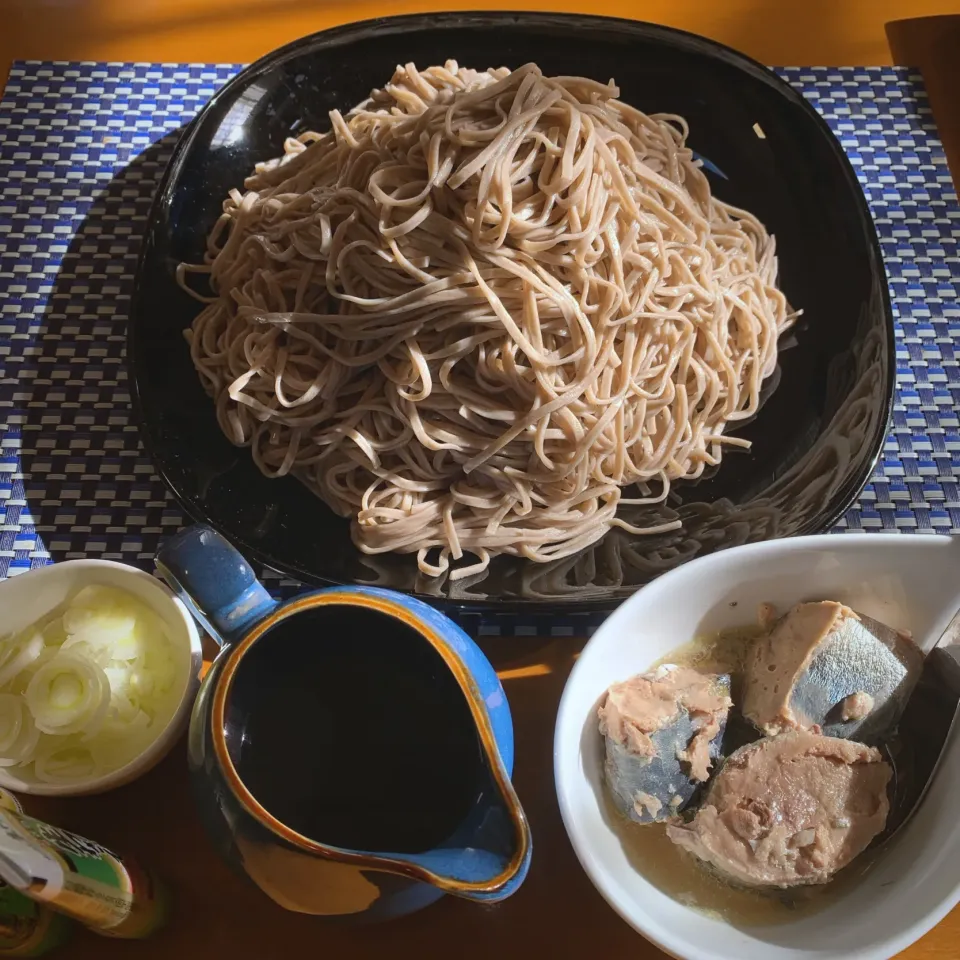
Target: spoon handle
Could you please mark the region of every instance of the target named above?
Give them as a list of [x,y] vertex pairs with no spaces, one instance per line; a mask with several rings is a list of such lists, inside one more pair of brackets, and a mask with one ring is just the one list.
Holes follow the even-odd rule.
[[900,722],[900,742],[909,746],[899,750],[900,756],[891,756],[897,775],[896,791],[884,839],[889,840],[911,819],[926,795],[948,743],[956,734],[958,710],[960,703],[960,643],[939,644],[925,658],[922,674],[908,702]]

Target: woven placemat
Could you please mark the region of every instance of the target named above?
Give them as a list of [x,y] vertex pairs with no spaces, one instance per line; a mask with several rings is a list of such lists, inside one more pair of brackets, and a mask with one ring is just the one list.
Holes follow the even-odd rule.
[[[123,367],[124,333],[135,265],[150,203],[179,129],[237,69],[239,65],[26,62],[14,64],[0,108],[0,535],[0,578],[56,560],[91,556],[122,560],[150,569],[160,538],[182,524],[181,514],[140,448]],[[960,210],[920,77],[906,68],[786,68],[778,71],[824,115],[855,166],[880,234],[897,323],[898,392],[893,427],[875,476],[840,525],[840,530],[960,531],[958,406],[960,383],[955,350],[960,324],[957,290]],[[562,635],[588,632],[594,618],[566,617],[523,621],[469,619],[472,632]],[[290,593],[297,585],[273,576],[269,583],[279,593]],[[132,171],[126,164],[149,148]]]

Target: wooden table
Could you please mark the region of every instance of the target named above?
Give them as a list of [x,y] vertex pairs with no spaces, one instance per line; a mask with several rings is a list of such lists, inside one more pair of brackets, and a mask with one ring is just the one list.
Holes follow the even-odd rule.
[[[107,941],[82,932],[62,955],[74,958],[194,958],[270,960],[313,954],[342,960],[394,956],[440,957],[456,951],[462,958],[591,958],[601,956],[656,960],[664,955],[629,929],[600,898],[579,868],[562,827],[553,789],[552,731],[555,709],[565,680],[581,642],[512,640],[484,645],[501,672],[513,710],[517,737],[516,787],[532,821],[536,852],[527,882],[509,902],[486,908],[448,898],[420,914],[380,927],[351,928],[285,912],[234,875],[213,855],[195,815],[188,787],[182,746],[142,780],[105,796],[64,800],[27,799],[29,812],[141,857],[165,876],[175,893],[175,910],[170,928],[146,943]],[[765,63],[843,65],[907,63],[922,67],[956,177],[960,171],[960,73],[947,70],[960,51],[960,18],[898,24],[885,33],[885,24],[898,18],[960,13],[960,0],[644,0],[551,0],[476,0],[440,2],[317,0],[0,0],[0,80],[14,58],[170,61],[248,61],[297,36],[343,22],[386,14],[455,8],[540,8],[638,17],[695,31],[736,47]],[[960,954],[960,909],[903,955],[906,960],[955,960]]]

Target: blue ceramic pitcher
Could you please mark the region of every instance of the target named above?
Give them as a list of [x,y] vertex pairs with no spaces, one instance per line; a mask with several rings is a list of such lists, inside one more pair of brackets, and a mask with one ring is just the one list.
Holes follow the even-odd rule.
[[[379,920],[413,912],[447,893],[487,903],[512,895],[526,877],[532,850],[528,823],[509,779],[513,762],[513,729],[507,700],[492,665],[464,632],[433,608],[411,597],[376,588],[338,587],[306,593],[282,604],[271,599],[241,555],[211,528],[194,525],[165,543],[156,559],[159,572],[222,648],[202,685],[190,723],[189,762],[202,817],[219,851],[280,905],[301,912]],[[389,699],[387,721],[376,712]]]

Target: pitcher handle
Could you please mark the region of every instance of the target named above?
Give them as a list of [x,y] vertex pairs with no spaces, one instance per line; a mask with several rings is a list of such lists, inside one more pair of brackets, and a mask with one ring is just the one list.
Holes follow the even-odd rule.
[[244,557],[224,538],[209,526],[198,524],[182,530],[161,546],[156,558],[157,569],[172,590],[221,647],[229,645],[247,633],[252,626],[270,613],[277,605],[257,579]]

